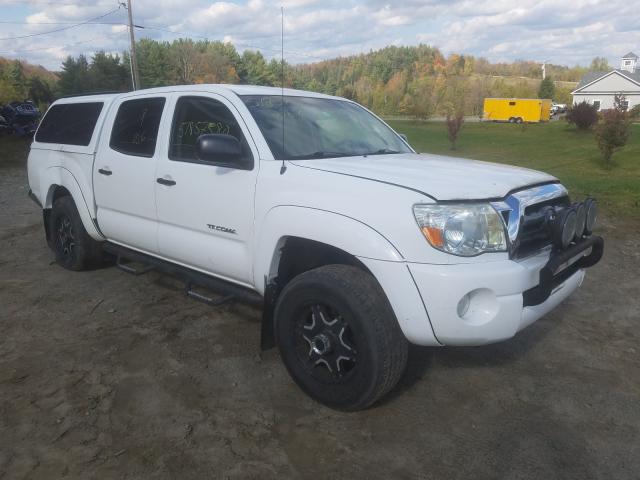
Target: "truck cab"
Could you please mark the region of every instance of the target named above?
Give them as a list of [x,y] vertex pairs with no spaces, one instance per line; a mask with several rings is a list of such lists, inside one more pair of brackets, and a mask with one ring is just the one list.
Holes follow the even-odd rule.
[[46,239],[60,265],[73,271],[98,267],[109,253],[126,269],[123,259],[133,259],[185,279],[190,296],[199,297],[190,286],[199,285],[263,304],[263,345],[277,344],[290,375],[305,392],[330,408],[356,410],[368,407],[392,389],[404,372],[409,343],[428,346],[479,345],[507,339],[557,306],[582,283],[586,270],[602,256],[603,240],[592,234],[596,218],[596,201],[571,202],[567,190],[551,175],[521,168],[419,153],[377,116],[350,100],[304,91],[251,86],[197,85],[160,88],[127,93],[64,98],[51,105],[35,136],[28,162],[30,195],[42,208]]

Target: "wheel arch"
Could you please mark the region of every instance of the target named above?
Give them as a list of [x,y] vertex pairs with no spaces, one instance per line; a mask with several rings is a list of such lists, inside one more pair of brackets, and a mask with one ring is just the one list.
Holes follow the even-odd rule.
[[55,201],[59,198],[65,196],[70,196],[73,200],[79,213],[85,229],[92,238],[99,241],[104,240],[104,238],[97,228],[92,217],[91,210],[88,205],[78,182],[72,173],[68,170],[62,167],[53,167],[46,170],[47,174],[41,179],[45,186],[40,190],[47,192],[44,199],[43,206],[43,214],[45,222],[45,226],[48,224],[47,219],[50,211]]
[[286,254],[297,254],[308,245],[314,253],[325,252],[339,261],[334,263],[346,263],[367,268],[357,258],[362,257],[397,262],[405,261],[403,257],[394,245],[382,234],[370,226],[356,219],[334,212],[312,208],[295,206],[280,206],[270,210],[259,228],[255,249],[254,276],[254,284],[258,290],[278,275],[281,263]]
[[333,212],[311,208],[292,206],[282,206],[270,210],[262,224],[255,251],[254,274],[254,286],[264,295],[264,303],[262,329],[262,348],[269,348],[273,346],[273,314],[278,296],[286,284],[293,278],[303,272],[326,265],[335,264],[350,265],[367,272],[380,284],[374,273],[358,257],[374,258],[394,262],[400,262],[404,260],[399,251],[382,234],[371,227],[355,219]]

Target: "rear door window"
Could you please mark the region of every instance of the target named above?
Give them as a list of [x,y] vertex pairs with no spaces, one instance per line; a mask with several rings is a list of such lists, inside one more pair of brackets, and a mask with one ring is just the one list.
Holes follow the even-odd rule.
[[48,110],[39,127],[35,138],[36,142],[86,146],[90,144],[96,124],[103,107],[103,102],[92,102],[88,103],[79,103],[61,104],[55,105]]
[[127,155],[146,157],[150,157],[154,155],[160,123],[165,102],[164,96],[157,98],[146,98],[124,101],[119,108],[113,126],[110,142],[110,147],[114,150]]

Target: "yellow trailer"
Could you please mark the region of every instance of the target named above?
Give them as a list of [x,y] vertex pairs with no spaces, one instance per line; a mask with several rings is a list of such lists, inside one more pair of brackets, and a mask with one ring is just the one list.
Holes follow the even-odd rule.
[[500,121],[512,123],[521,123],[525,122],[534,123],[549,121],[551,114],[551,107],[552,101],[549,99],[487,98],[484,101],[483,120],[488,121]]

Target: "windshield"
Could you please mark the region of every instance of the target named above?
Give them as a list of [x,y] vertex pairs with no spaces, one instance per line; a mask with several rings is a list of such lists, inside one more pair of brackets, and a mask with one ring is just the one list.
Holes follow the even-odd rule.
[[[311,159],[366,155],[377,155],[412,152],[410,148],[401,140],[397,134],[378,119],[363,108],[351,102],[333,99],[292,96],[262,95],[246,95],[241,97],[256,121],[276,160]],[[282,112],[284,106],[284,123]]]

